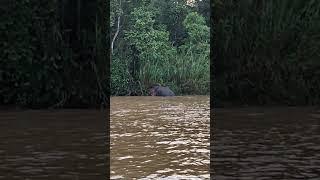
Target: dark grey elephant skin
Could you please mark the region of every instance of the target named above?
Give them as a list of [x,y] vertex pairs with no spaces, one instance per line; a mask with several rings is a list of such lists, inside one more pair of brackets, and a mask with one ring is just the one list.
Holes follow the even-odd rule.
[[175,96],[174,92],[173,91],[168,88],[170,87],[164,86],[153,86],[152,88],[151,86],[150,93],[153,96]]

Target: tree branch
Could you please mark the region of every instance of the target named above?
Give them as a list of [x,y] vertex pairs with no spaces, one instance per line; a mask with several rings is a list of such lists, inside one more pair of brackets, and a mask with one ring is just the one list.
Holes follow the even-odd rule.
[[[117,30],[112,40],[111,45],[111,54],[113,54],[114,44],[115,41],[117,36],[118,36],[118,34],[120,30],[120,23],[121,17],[120,19],[121,15],[120,13],[117,19],[118,19],[117,22],[118,20],[117,25]],[[121,8],[121,0],[120,1],[120,10]]]

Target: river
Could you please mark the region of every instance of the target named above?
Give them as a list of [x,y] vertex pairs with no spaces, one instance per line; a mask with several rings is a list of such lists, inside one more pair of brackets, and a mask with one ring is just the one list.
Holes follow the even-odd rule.
[[214,110],[214,117],[216,120],[214,124],[213,156],[211,164],[213,172],[212,179],[297,179],[319,179],[320,175],[320,112],[319,108],[307,107],[273,107],[271,108],[236,108],[218,109]]
[[111,103],[111,179],[209,179],[209,173],[210,153],[209,149],[210,127],[210,119],[209,96],[159,97],[152,97],[112,97]]
[[320,169],[320,109],[312,107],[232,108],[213,109],[212,151],[213,155],[210,164],[209,151],[210,113],[208,96],[178,96],[176,97],[111,97],[110,122],[111,145],[110,170],[108,172],[107,151],[108,146],[105,114],[97,110],[34,110],[18,111],[14,110],[0,111],[0,179],[68,179],[72,180],[83,179],[108,179],[108,174],[113,179],[209,179],[209,163],[212,171],[211,179],[319,179]]
[[77,180],[82,179],[107,179],[108,173],[106,170],[109,164],[107,161],[107,152],[106,150],[108,146],[107,139],[105,114],[98,110],[72,110],[65,109],[61,110],[50,110],[0,111],[0,179],[9,180],[21,179],[26,180],[61,179]]

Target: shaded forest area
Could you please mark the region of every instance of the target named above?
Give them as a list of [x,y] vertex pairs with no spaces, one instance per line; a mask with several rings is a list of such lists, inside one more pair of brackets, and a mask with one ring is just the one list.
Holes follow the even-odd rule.
[[[320,34],[320,1],[304,0],[269,0],[239,0],[215,0],[211,2],[211,22],[209,0],[196,1],[190,7],[185,0],[114,0],[110,1],[60,0],[22,0],[18,1],[2,0],[0,8],[1,17],[0,28],[0,106],[14,105],[32,107],[85,107],[99,105],[107,99],[109,94],[116,95],[146,95],[145,88],[152,83],[160,83],[170,86],[178,95],[191,94],[209,94],[208,71],[208,26],[211,30],[211,91],[217,104],[232,103],[262,105],[270,104],[295,105],[314,105],[320,103]],[[110,63],[109,53],[111,41],[113,48]],[[111,65],[111,79],[109,80],[109,62]],[[119,16],[120,17],[119,30],[117,34]],[[110,20],[108,15],[110,7]]]
[[99,105],[107,100],[107,96],[109,88],[108,71],[109,64],[108,49],[108,27],[105,25],[109,23],[108,12],[109,2],[100,0],[95,1],[77,0],[22,0],[16,1],[6,0],[1,2],[0,10],[1,16],[0,29],[1,27],[0,42],[0,105],[5,106],[11,105],[16,106],[39,108],[40,107],[85,107]]
[[119,96],[124,95],[147,95],[147,89],[153,84],[158,83],[169,86],[177,95],[189,95],[193,94],[202,95],[209,95],[210,89],[210,4],[209,0],[196,1],[178,0],[111,0],[111,41],[112,52],[111,61],[111,95]]
[[261,0],[242,0],[238,1],[230,0],[220,1],[216,0],[212,5],[212,19],[211,23],[212,33],[211,59],[212,65],[212,84],[211,89],[216,106],[223,106],[227,101],[232,104],[263,105],[320,105],[320,1],[306,0]]

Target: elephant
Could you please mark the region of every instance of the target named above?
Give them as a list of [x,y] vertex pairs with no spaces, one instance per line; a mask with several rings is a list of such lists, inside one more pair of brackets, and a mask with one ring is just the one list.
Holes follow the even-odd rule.
[[166,86],[162,86],[158,84],[154,84],[156,85],[152,85],[150,88],[150,95],[153,96],[175,96],[174,92],[173,91],[169,89],[170,88]]

